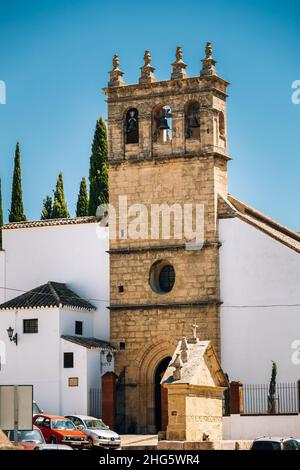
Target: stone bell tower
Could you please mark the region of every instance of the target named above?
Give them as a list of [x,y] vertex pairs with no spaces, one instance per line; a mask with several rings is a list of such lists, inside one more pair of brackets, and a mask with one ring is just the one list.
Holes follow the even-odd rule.
[[[110,215],[116,215],[114,224],[110,219],[110,304],[111,342],[120,349],[116,361],[116,373],[118,377],[118,404],[117,419],[121,432],[154,432],[163,428],[164,398],[159,384],[179,339],[190,334],[192,325],[197,325],[199,340],[210,340],[218,353],[220,337],[219,316],[220,301],[217,208],[218,194],[227,196],[227,171],[226,90],[228,83],[217,75],[211,44],[207,43],[200,75],[188,78],[181,48],[177,49],[170,80],[157,81],[149,50],[145,54],[138,85],[125,85],[119,65],[119,57],[115,56],[108,86],[105,90],[108,104]],[[181,228],[186,206],[192,207],[203,204],[203,244],[191,244],[191,237]],[[153,214],[159,214],[160,227],[155,226]],[[169,232],[162,228],[168,219],[170,223]],[[111,236],[115,227],[115,236]]]

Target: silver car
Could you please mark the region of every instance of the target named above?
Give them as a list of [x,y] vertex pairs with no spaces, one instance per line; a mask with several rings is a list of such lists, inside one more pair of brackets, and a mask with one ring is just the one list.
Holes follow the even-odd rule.
[[110,429],[101,419],[89,416],[79,415],[68,415],[67,418],[71,420],[78,429],[87,435],[92,445],[104,448],[115,449],[120,448],[121,444],[121,440],[119,435],[115,432]]

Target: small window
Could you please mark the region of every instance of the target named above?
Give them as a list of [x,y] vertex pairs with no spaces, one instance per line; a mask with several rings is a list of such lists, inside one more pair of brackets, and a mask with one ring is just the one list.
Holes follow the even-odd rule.
[[83,333],[83,322],[81,321],[75,321],[75,334],[78,335],[82,335]]
[[64,354],[64,368],[73,368],[74,366],[74,356],[73,352],[67,352],[65,353]]
[[38,333],[38,319],[26,319],[24,320],[23,321],[23,333]]
[[123,285],[119,285],[118,287],[118,291],[119,293],[123,293],[124,291],[124,286]]
[[120,342],[120,350],[125,350],[125,342]]

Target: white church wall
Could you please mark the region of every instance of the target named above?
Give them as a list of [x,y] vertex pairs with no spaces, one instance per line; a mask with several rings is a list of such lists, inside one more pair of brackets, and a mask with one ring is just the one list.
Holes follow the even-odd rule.
[[[5,288],[6,299],[8,300],[20,293],[12,289],[18,289],[22,291],[27,291],[50,280],[65,283],[78,294],[92,303],[98,309],[94,316],[94,336],[107,340],[109,336],[109,313],[107,308],[109,296],[109,270],[108,266],[109,256],[107,252],[108,248],[108,229],[99,227],[97,223],[76,224],[3,230],[3,246],[6,251],[5,264],[4,269],[6,273]],[[0,280],[2,270],[0,257]]]
[[268,436],[292,437],[300,439],[300,415],[286,415],[282,416],[278,415],[268,416],[248,416],[232,415],[223,417],[223,439],[228,440],[251,440],[259,437]]
[[219,230],[221,243],[220,256],[221,299],[223,303],[221,307],[221,359],[223,370],[228,373],[230,380],[239,380],[244,383],[269,383],[271,371],[271,360],[276,361],[278,368],[278,382],[297,381],[300,377],[300,364],[291,357],[297,358],[297,351],[292,347],[295,340],[300,340],[300,254],[237,218],[219,220]]
[[[21,310],[17,311],[4,311],[0,312],[0,340],[4,346],[5,357],[1,356],[0,383],[4,385],[16,384],[28,384],[34,386],[34,398],[42,409],[50,413],[57,413],[60,398],[59,381],[59,316],[58,309],[35,309]],[[38,319],[38,333],[23,333],[23,319]],[[18,334],[18,345],[10,341],[6,331],[10,326],[14,329],[14,333]]]

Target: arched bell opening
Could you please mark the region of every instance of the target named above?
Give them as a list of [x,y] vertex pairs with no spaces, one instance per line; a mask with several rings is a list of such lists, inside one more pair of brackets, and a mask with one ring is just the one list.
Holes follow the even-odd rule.
[[191,101],[186,105],[185,110],[185,131],[186,139],[200,139],[200,106],[199,102],[195,101]]
[[161,105],[158,107],[154,108],[153,112],[152,125],[152,136],[153,142],[158,143],[166,144],[172,141],[172,114],[171,107],[167,105]]

